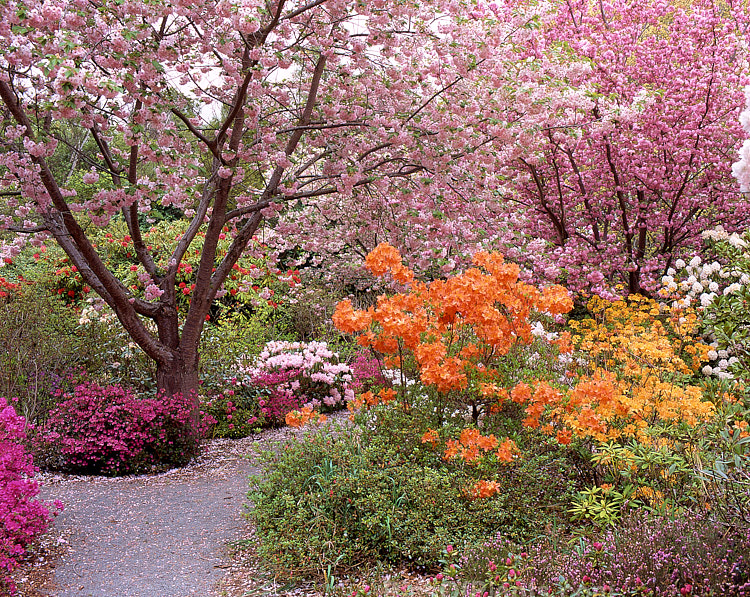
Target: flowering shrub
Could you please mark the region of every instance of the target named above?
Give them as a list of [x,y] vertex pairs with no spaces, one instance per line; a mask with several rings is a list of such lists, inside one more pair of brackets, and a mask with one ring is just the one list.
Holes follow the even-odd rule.
[[261,413],[271,422],[275,424],[282,423],[288,413],[304,405],[330,409],[354,398],[354,392],[349,386],[352,380],[352,369],[347,365],[339,361],[338,355],[330,350],[325,342],[312,342],[308,343],[279,341],[268,342],[252,367],[241,367],[239,372],[247,376],[247,383],[269,390],[267,398],[260,399]]
[[[195,438],[190,419],[190,401],[181,395],[139,398],[123,387],[115,385],[101,387],[93,382],[76,386],[72,393],[62,395],[61,400],[51,412],[40,438],[40,449],[49,467],[90,473],[125,474],[145,470],[154,465],[177,465],[186,463],[192,455]],[[204,416],[201,433],[212,420]]]
[[679,258],[662,279],[663,286],[659,292],[660,296],[671,301],[673,306],[695,305],[702,318],[703,333],[711,340],[711,349],[707,356],[710,363],[701,368],[704,375],[722,379],[736,379],[747,380],[747,373],[750,368],[746,347],[750,341],[750,330],[746,324],[750,301],[750,238],[733,233],[729,234],[719,226],[702,234],[705,245],[704,259],[697,255],[687,262]]
[[555,586],[563,576],[574,586],[608,586],[610,591],[636,594],[681,597],[688,595],[730,595],[741,597],[750,595],[750,531],[747,527],[743,529],[727,529],[704,517],[689,513],[678,518],[662,517],[650,517],[642,513],[625,520],[620,528],[608,531],[594,542],[583,541],[570,553],[563,553],[547,545],[530,551],[531,559],[529,568],[534,573],[523,579],[527,585],[546,587]]
[[454,551],[441,572],[434,577],[434,595],[511,595],[520,596],[557,595],[564,596],[640,595],[683,597],[691,595],[744,597],[750,594],[750,530],[733,528],[729,530],[702,516],[689,514],[678,519],[640,513],[625,519],[620,529],[612,529],[593,539],[580,539],[572,545],[559,542],[546,541],[523,549],[498,533],[495,538],[468,549],[461,556]]
[[264,391],[252,392],[243,384],[236,379],[226,380],[238,389],[229,388],[213,396],[201,396],[201,402],[202,414],[213,419],[212,433],[213,437],[228,438],[239,438],[246,437],[261,426],[264,421],[260,408],[259,400],[264,399],[269,393]]
[[498,385],[498,362],[518,344],[531,344],[533,336],[529,315],[534,310],[556,315],[568,312],[573,306],[565,288],[554,286],[541,290],[518,281],[519,267],[503,261],[502,255],[479,252],[473,257],[476,267],[447,280],[436,280],[429,284],[414,280],[414,273],[404,266],[397,249],[382,243],[366,257],[366,267],[378,277],[388,273],[408,290],[390,297],[380,296],[376,306],[356,311],[348,299],[339,303],[332,320],[341,331],[359,334],[356,342],[388,356],[385,364],[399,368],[403,375],[411,362],[415,361],[422,384],[436,391],[444,400],[470,407],[475,421],[502,392]]
[[570,322],[576,347],[585,356],[583,373],[578,384],[567,395],[545,384],[537,384],[533,388],[521,383],[510,394],[516,402],[528,403],[529,424],[538,424],[542,415],[557,426],[575,435],[602,441],[633,436],[642,437],[649,426],[663,421],[693,425],[709,419],[714,413],[714,405],[702,399],[702,389],[687,383],[705,360],[709,347],[695,340],[700,321],[694,313],[673,312],[648,299],[633,295],[628,301],[607,301],[595,296],[588,304],[591,317],[580,322]]
[[352,381],[350,385],[352,389],[357,393],[370,390],[374,386],[384,386],[388,383],[381,369],[381,364],[379,360],[363,351],[359,351],[356,356],[349,364],[352,371]]
[[20,287],[20,284],[9,281],[4,277],[0,277],[0,299],[7,299],[16,290]]
[[26,437],[26,421],[16,414],[14,408],[8,404],[4,398],[0,397],[0,590],[6,589],[12,595],[15,589],[7,573],[13,570],[25,553],[27,546],[47,530],[52,516],[62,509],[62,503],[55,501],[52,514],[47,506],[34,499],[39,491],[38,482],[31,480],[37,470],[33,465],[32,456],[25,451],[24,444]]

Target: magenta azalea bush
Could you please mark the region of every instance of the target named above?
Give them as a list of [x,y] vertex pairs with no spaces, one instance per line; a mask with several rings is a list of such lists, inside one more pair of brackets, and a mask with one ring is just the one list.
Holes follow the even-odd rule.
[[381,369],[381,364],[378,359],[364,351],[360,351],[349,364],[352,371],[352,381],[350,385],[353,390],[357,393],[365,392],[376,386],[384,386],[388,383],[385,378]]
[[24,418],[17,415],[13,407],[8,404],[5,398],[0,397],[0,589],[12,594],[16,589],[8,575],[18,564],[21,558],[26,554],[27,548],[34,540],[47,531],[53,515],[62,509],[62,503],[55,501],[52,513],[47,506],[35,499],[39,491],[39,484],[32,479],[36,471],[32,457],[25,449],[26,433],[26,422]]
[[[185,464],[190,459],[195,439],[190,418],[191,400],[182,395],[139,398],[130,390],[118,385],[99,386],[95,383],[85,383],[75,387],[72,393],[63,394],[59,403],[50,413],[40,438],[41,452],[49,468],[88,473],[100,473],[115,475],[139,472],[158,466]],[[211,421],[204,418],[198,433],[204,434]]]
[[329,349],[326,342],[297,342],[274,341],[267,343],[252,367],[241,367],[238,372],[244,376],[242,383],[268,392],[259,392],[259,403],[262,414],[270,424],[282,423],[287,413],[304,405],[330,410],[343,404],[354,397],[354,392],[350,385],[353,378],[350,366],[339,361],[339,355]]

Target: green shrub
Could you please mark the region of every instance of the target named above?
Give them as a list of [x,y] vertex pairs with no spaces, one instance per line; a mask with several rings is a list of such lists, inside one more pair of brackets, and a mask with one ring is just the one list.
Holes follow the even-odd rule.
[[12,295],[0,300],[0,390],[0,396],[19,398],[15,405],[17,412],[32,422],[43,420],[48,410],[54,406],[54,392],[62,388],[73,370],[87,366],[90,362],[99,358],[97,352],[99,345],[96,334],[80,328],[77,314],[40,285],[22,283]]
[[260,429],[265,422],[259,401],[268,396],[268,391],[263,388],[252,388],[240,383],[232,384],[232,380],[226,380],[230,387],[220,393],[208,396],[201,396],[201,412],[215,420],[211,432],[212,437],[227,438],[243,438]]
[[384,561],[431,568],[437,565],[447,545],[473,544],[499,532],[518,543],[530,540],[543,528],[549,517],[564,517],[564,505],[571,490],[563,459],[543,447],[530,457],[504,467],[496,473],[502,489],[490,498],[471,499],[468,490],[476,480],[473,469],[449,464],[413,431],[422,425],[423,412],[406,412],[396,407],[379,407],[360,417],[355,427],[327,429],[308,434],[303,440],[287,444],[281,452],[265,454],[265,475],[255,480],[249,496],[254,505],[252,513],[261,540],[259,552],[279,570],[295,576],[311,575],[329,568],[345,570],[367,561]]

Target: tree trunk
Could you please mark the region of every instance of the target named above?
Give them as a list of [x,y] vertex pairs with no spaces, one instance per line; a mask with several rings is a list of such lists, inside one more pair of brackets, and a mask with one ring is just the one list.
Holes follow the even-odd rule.
[[640,267],[638,267],[633,271],[629,271],[628,276],[628,294],[641,294],[640,275]]
[[182,358],[177,357],[166,363],[157,363],[156,375],[158,391],[162,394],[168,396],[180,395],[188,397],[190,408],[190,426],[192,441],[189,449],[191,458],[197,452],[199,437],[200,420],[199,413],[199,391],[198,364],[197,358],[191,359],[187,362]]

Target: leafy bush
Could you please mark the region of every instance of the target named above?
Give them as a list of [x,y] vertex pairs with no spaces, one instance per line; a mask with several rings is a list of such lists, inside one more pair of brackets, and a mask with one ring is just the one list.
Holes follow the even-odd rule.
[[39,491],[38,483],[32,480],[36,470],[33,464],[31,455],[27,453],[24,446],[26,439],[26,422],[23,417],[17,415],[13,407],[8,404],[4,398],[0,397],[0,590],[4,589],[13,594],[15,588],[7,573],[13,570],[25,554],[29,545],[48,529],[52,516],[62,509],[61,502],[55,502],[52,515],[47,507],[35,499]]
[[11,295],[0,299],[0,365],[0,395],[17,397],[16,410],[31,422],[42,421],[54,403],[54,393],[74,369],[98,360],[97,348],[100,344],[96,334],[79,328],[76,313],[37,284],[19,283]]
[[500,534],[481,545],[467,549],[461,556],[454,552],[447,560],[441,573],[436,576],[435,594],[488,595],[646,595],[680,597],[691,595],[744,597],[750,594],[750,530],[723,527],[705,516],[693,513],[677,518],[662,516],[653,517],[641,511],[623,520],[621,528],[608,530],[603,536],[591,539],[580,538],[567,543],[554,536],[530,548],[523,548]]
[[260,400],[268,397],[268,392],[262,388],[251,389],[235,379],[227,381],[237,388],[237,392],[233,389],[226,389],[221,393],[206,397],[201,397],[201,405],[202,413],[215,420],[211,432],[213,437],[228,438],[242,438],[259,429],[264,424],[264,418],[261,412]]
[[260,354],[267,343],[273,341],[290,341],[295,338],[286,330],[286,322],[280,310],[264,305],[253,309],[251,313],[227,312],[223,310],[206,325],[201,336],[201,376],[204,380],[204,384],[219,392],[226,386],[226,379],[237,375],[236,366],[243,359],[254,359]]
[[[101,473],[112,475],[140,472],[155,466],[183,465],[191,459],[194,439],[190,417],[190,400],[180,395],[152,398],[138,398],[129,390],[116,385],[102,387],[94,383],[86,383],[75,387],[72,393],[63,395],[60,401],[52,411],[38,440],[40,453],[47,468],[89,473]],[[202,429],[212,422],[204,417]]]
[[497,474],[499,490],[489,497],[479,498],[473,493],[477,473],[472,467],[449,462],[422,441],[415,429],[427,426],[420,413],[391,406],[378,406],[356,417],[357,427],[326,429],[310,434],[301,442],[287,444],[282,452],[266,454],[265,477],[255,480],[250,497],[261,543],[259,551],[281,571],[294,575],[316,574],[328,567],[347,569],[367,561],[380,560],[434,568],[448,544],[461,545],[480,541],[499,530],[518,541],[531,539],[551,515],[559,515],[570,489],[564,461],[541,448],[536,455],[504,466]]

